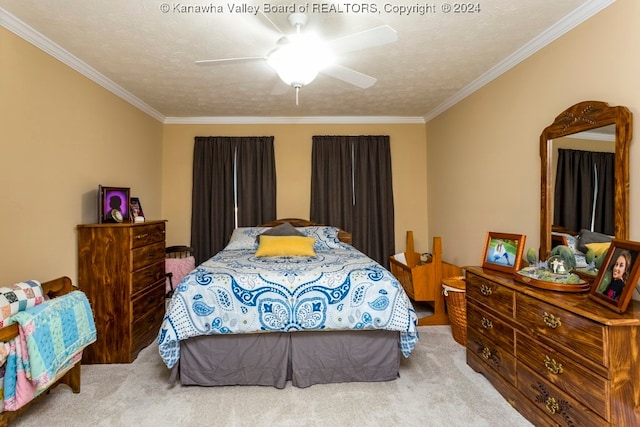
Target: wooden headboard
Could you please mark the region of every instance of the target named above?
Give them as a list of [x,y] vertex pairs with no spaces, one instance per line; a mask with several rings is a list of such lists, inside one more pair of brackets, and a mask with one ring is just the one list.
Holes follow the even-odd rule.
[[[262,225],[260,226],[269,227],[273,227],[281,224],[287,222],[296,227],[321,226],[327,225],[325,224],[319,224],[305,219],[297,218],[284,218],[282,219],[278,219]],[[340,241],[352,245],[352,234],[344,230],[339,229],[338,238]]]

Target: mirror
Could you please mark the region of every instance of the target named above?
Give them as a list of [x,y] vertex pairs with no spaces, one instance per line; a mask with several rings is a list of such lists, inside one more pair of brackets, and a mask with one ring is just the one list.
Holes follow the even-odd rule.
[[628,201],[629,187],[629,145],[632,135],[632,113],[624,106],[611,107],[607,103],[596,101],[586,101],[571,106],[556,117],[553,123],[544,129],[540,137],[541,173],[540,247],[539,254],[540,259],[547,259],[551,250],[554,194],[553,192],[555,172],[553,159],[555,150],[554,141],[560,138],[605,127],[614,126],[615,131],[614,150],[615,155],[614,160],[614,230],[616,239],[628,239],[629,217],[629,205]]

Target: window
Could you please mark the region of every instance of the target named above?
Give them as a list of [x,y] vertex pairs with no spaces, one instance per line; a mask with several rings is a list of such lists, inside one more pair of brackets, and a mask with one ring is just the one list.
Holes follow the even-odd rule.
[[353,233],[353,246],[388,268],[389,258],[395,251],[394,216],[390,146],[389,136],[313,136],[310,220],[337,226]]
[[224,248],[234,228],[241,226],[253,226],[275,219],[276,199],[276,182],[273,137],[196,137],[194,148],[192,202],[191,245],[194,249],[194,255],[198,264],[204,261]]
[[564,149],[558,149],[558,161],[555,185],[554,216],[554,225],[578,232],[585,229],[611,235],[615,233],[614,227],[615,205],[614,200],[615,196],[614,181],[615,157],[614,153]]

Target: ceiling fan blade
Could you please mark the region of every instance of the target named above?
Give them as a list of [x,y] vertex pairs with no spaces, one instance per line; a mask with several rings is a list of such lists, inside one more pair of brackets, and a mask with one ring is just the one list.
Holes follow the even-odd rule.
[[340,54],[390,43],[397,41],[398,36],[396,31],[388,25],[384,25],[356,33],[333,40],[327,44],[336,54]]
[[234,63],[240,63],[253,61],[260,60],[266,60],[266,57],[239,57],[237,58],[211,59],[212,60],[198,60],[194,62],[198,65],[218,65]]
[[271,25],[281,36],[285,36],[284,32],[262,11],[259,12],[259,13],[262,17],[265,20],[271,24]]
[[364,89],[371,87],[376,83],[377,79],[349,68],[334,64],[322,70],[322,73],[358,87]]

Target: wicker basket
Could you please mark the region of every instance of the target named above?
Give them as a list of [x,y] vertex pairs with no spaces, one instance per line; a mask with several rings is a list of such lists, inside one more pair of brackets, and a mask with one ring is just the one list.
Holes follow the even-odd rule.
[[466,301],[465,297],[466,291],[466,283],[463,276],[458,276],[445,279],[443,279],[442,287],[451,326],[452,335],[455,341],[464,346],[467,344],[467,335],[466,328],[467,324],[466,313]]

